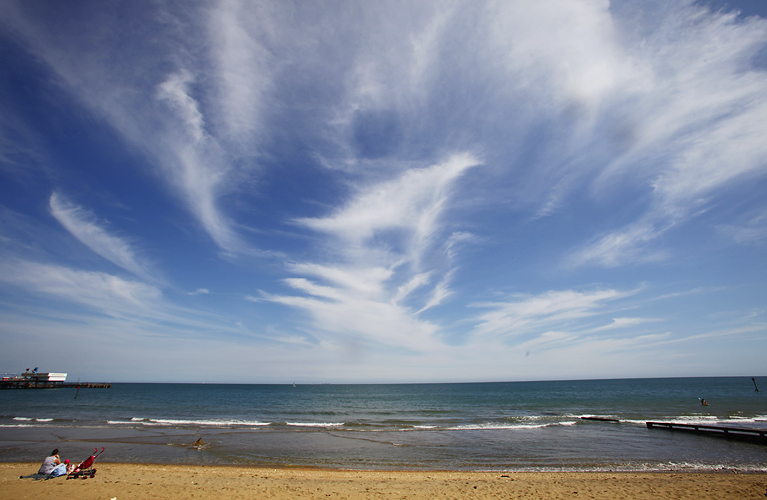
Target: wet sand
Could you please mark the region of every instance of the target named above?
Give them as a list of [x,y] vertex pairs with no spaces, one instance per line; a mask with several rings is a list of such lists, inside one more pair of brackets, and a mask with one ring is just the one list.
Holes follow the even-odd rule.
[[281,469],[222,466],[159,465],[98,463],[95,478],[67,480],[63,477],[37,481],[18,477],[36,472],[40,464],[0,463],[0,498],[45,500],[49,499],[76,498],[80,500],[177,499],[249,499],[260,498],[287,499],[321,498],[344,499],[487,499],[504,498],[546,499],[555,498],[591,499],[764,499],[767,486],[767,474],[722,472],[710,473],[675,472],[635,473],[575,472],[540,472],[352,471],[313,469]]

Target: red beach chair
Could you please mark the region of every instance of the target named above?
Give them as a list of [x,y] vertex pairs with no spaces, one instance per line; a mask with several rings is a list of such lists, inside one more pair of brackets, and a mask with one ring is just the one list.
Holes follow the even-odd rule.
[[78,478],[85,479],[89,477],[94,478],[96,471],[96,469],[92,467],[97,457],[101,455],[105,451],[103,446],[101,452],[98,452],[98,448],[94,448],[94,454],[90,456],[84,461],[74,468],[72,472],[68,474],[67,479]]

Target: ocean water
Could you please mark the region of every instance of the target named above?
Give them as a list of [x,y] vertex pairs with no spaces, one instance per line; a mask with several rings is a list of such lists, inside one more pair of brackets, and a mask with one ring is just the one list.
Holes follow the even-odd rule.
[[[646,421],[656,421],[767,428],[767,392],[756,392],[750,377],[439,384],[353,385],[296,385],[114,384],[111,389],[82,389],[75,399],[76,389],[0,390],[0,461],[39,461],[54,448],[59,448],[64,459],[83,460],[97,447],[107,449],[99,461],[122,462],[248,465],[290,467],[326,467],[350,469],[497,470],[718,470],[767,471],[767,446],[645,427]],[[619,423],[583,420],[584,415],[619,419]],[[701,406],[699,398],[707,399],[709,406]],[[200,437],[204,445],[193,446]]]

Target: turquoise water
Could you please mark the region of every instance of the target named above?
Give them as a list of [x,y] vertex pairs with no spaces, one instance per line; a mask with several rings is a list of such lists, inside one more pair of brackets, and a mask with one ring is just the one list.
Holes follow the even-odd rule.
[[[112,389],[80,390],[77,400],[73,389],[0,391],[0,461],[37,460],[56,446],[67,456],[87,455],[96,446],[108,448],[102,461],[303,466],[375,469],[559,470],[721,470],[767,470],[767,446],[646,428],[646,420],[767,428],[767,393],[755,391],[751,378],[644,379],[453,384],[354,385],[258,385],[158,384],[113,384]],[[583,415],[620,419],[619,424],[582,420]],[[701,406],[699,398],[705,398],[710,406]],[[205,445],[191,446],[200,437]]]

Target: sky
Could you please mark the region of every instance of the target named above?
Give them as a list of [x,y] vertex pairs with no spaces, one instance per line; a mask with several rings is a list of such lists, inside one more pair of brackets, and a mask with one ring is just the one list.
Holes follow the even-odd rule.
[[19,373],[28,368],[69,373],[69,381],[120,382],[344,383],[453,382],[704,376],[767,376],[767,5],[758,1],[675,0],[405,1],[5,1],[0,9],[0,372]]

